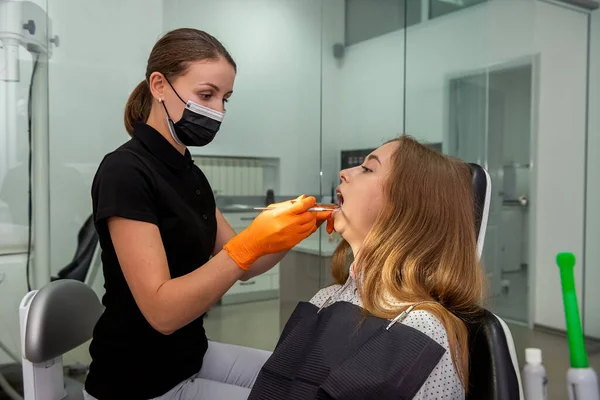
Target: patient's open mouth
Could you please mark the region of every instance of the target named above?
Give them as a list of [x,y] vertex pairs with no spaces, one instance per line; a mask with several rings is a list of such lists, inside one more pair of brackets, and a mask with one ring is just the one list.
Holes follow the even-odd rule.
[[343,198],[343,194],[342,196],[341,192],[338,191],[336,192],[338,204],[340,208],[343,206],[344,199]]

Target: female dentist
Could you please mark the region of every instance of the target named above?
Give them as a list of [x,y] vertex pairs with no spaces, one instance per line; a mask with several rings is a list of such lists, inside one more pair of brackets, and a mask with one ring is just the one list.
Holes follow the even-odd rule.
[[245,399],[256,376],[247,376],[247,371],[258,371],[271,353],[208,341],[203,326],[203,314],[238,280],[245,280],[271,269],[287,251],[311,234],[327,216],[305,211],[316,203],[313,197],[300,196],[297,201],[281,203],[259,215],[248,228],[237,235],[218,210],[209,182],[192,160],[186,146],[204,146],[211,142],[218,130],[224,115],[224,105],[232,94],[237,65],[222,44],[208,33],[192,29],[179,29],[168,33],[156,43],[149,57],[145,77],[130,96],[125,109],[125,125],[132,139],[104,158],[95,177],[92,188],[93,214],[100,241],[106,292],[102,301],[106,308],[95,328],[90,350],[92,361],[84,392],[86,399]]

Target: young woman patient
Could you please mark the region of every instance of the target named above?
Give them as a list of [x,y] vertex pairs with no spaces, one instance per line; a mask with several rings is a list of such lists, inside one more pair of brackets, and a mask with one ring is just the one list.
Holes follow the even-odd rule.
[[463,399],[468,387],[469,360],[466,323],[478,316],[484,290],[484,279],[477,253],[470,165],[430,149],[406,135],[383,145],[368,156],[362,165],[340,172],[341,183],[337,190],[340,207],[328,222],[344,239],[334,255],[331,271],[337,284],[319,291],[309,303],[300,303],[285,327],[275,351],[263,367],[250,395],[250,399]]

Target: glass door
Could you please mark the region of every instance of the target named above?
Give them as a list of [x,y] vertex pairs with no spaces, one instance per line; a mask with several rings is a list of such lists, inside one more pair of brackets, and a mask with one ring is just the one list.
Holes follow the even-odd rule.
[[470,162],[475,162],[487,169],[492,181],[492,197],[482,260],[490,285],[490,308],[505,318],[524,322],[528,320],[529,217],[530,147],[531,132],[532,76],[532,63],[525,62],[521,65],[509,65],[449,79],[449,122],[448,153]]

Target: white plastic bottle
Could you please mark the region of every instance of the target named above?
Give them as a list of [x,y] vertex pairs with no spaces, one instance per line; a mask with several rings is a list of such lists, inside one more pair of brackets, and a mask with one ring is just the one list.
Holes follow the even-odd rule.
[[541,350],[537,348],[527,348],[525,351],[526,364],[523,371],[524,387],[525,400],[547,400],[547,380],[546,371],[542,363],[542,357]]

